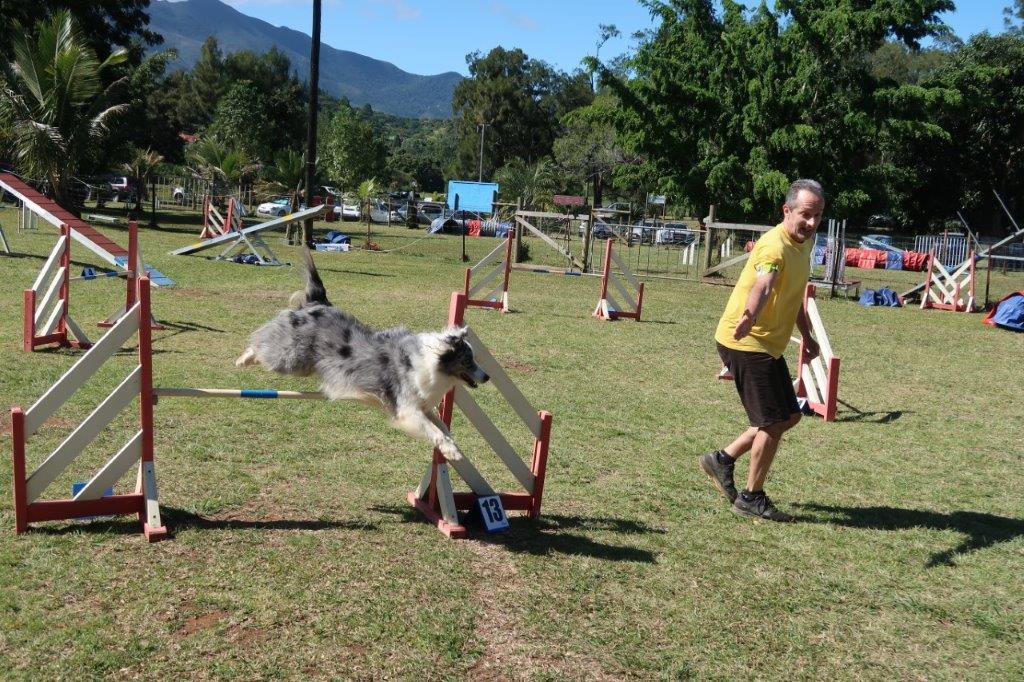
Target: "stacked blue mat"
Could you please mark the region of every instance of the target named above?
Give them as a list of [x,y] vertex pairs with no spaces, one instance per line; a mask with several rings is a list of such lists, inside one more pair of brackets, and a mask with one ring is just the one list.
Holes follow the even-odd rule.
[[901,303],[896,292],[888,288],[884,288],[879,290],[865,289],[862,293],[859,300],[860,305],[867,306],[894,307],[901,307]]

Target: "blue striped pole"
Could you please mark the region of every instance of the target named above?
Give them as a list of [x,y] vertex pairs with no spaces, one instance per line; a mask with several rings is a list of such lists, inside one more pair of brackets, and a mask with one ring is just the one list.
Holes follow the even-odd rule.
[[212,398],[272,399],[299,399],[322,400],[327,398],[320,392],[282,391],[271,389],[218,389],[196,388],[180,388],[158,387],[153,390],[154,396],[177,397]]

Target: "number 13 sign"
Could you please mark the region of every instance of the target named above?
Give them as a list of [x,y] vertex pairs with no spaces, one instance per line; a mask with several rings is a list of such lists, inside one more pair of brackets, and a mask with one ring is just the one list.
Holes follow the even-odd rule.
[[509,529],[509,521],[504,511],[499,495],[491,495],[477,498],[477,505],[485,525],[486,532],[491,533],[505,531]]

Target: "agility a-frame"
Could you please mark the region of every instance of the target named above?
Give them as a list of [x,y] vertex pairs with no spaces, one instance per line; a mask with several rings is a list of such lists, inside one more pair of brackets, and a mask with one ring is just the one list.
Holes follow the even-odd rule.
[[[448,461],[435,448],[430,466],[416,489],[408,494],[408,500],[449,537],[465,537],[466,529],[459,517],[459,510],[470,510],[479,498],[498,497],[504,510],[525,510],[532,519],[540,514],[552,420],[550,412],[535,410],[511,380],[478,336],[470,328],[467,338],[473,349],[476,361],[490,376],[495,387],[534,437],[532,460],[529,467],[466,389],[460,387],[449,392],[442,401],[436,425],[448,431],[451,426],[454,406],[458,407],[526,492],[496,492],[467,457],[457,461]],[[467,297],[456,291],[452,296],[449,313],[449,325],[463,325]],[[448,468],[450,464],[470,488],[471,492],[454,492]]]
[[[30,523],[102,515],[137,515],[147,539],[154,541],[167,535],[160,518],[153,454],[153,406],[151,332],[149,324],[149,279],[139,279],[138,301],[115,325],[27,410],[15,406],[11,411],[14,480],[13,484],[16,532],[27,532]],[[29,440],[55,412],[59,409],[137,332],[138,336],[138,363],[107,397],[28,475],[26,461]],[[41,500],[41,496],[75,461],[109,423],[138,398],[140,429],[69,499]],[[136,464],[138,472],[134,492],[107,494],[107,489],[114,485]]]

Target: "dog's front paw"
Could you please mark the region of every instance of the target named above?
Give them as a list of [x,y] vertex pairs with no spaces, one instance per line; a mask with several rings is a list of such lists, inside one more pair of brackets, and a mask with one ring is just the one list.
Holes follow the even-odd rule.
[[238,367],[243,367],[249,365],[256,364],[257,361],[255,356],[255,352],[252,348],[248,348],[244,353],[235,360],[235,365]]
[[452,441],[441,445],[439,449],[446,460],[454,462],[455,461],[460,461],[464,459],[463,455],[456,445]]

